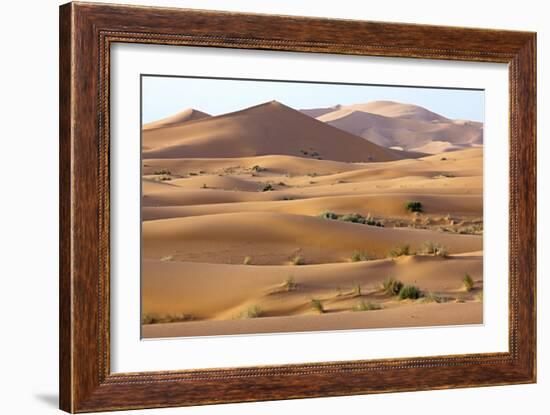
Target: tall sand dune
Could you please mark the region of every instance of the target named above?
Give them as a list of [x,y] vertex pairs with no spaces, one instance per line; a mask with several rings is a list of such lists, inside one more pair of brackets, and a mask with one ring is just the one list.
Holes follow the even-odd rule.
[[335,161],[360,162],[395,160],[399,158],[399,153],[377,145],[310,117],[278,102],[273,101],[243,110],[181,125],[159,129],[143,131],[143,158],[246,157],[273,154],[300,156],[309,156],[315,158],[328,158]]

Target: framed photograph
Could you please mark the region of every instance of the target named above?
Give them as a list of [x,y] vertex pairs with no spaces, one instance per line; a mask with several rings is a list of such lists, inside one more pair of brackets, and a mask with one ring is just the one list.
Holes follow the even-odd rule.
[[527,383],[536,382],[536,211],[536,37],[534,33],[403,24],[98,4],[70,3],[60,7],[60,407],[68,413]]

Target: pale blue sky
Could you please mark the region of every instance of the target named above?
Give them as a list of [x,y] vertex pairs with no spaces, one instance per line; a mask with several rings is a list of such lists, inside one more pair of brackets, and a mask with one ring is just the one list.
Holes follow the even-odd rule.
[[451,119],[465,119],[484,122],[484,90],[464,90],[363,85],[330,84],[275,81],[269,81],[168,77],[142,76],[142,122],[147,123],[168,116],[187,108],[193,108],[213,115],[217,115],[238,110],[272,100],[276,100],[295,109],[306,109],[332,106],[338,104],[346,105],[379,100],[388,100],[419,105]]

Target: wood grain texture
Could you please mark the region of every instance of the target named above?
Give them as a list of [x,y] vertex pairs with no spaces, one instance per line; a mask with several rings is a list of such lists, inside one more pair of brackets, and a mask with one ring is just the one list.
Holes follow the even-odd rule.
[[[159,8],[71,3],[60,8],[60,407],[67,412],[78,412],[314,397],[534,382],[536,370],[535,296],[536,224],[536,139],[536,38],[534,33],[416,25],[198,11]],[[510,351],[506,353],[304,364],[277,366],[120,374],[110,373],[109,342],[109,81],[110,44],[117,42],[180,45],[457,60],[509,63],[510,70]]]

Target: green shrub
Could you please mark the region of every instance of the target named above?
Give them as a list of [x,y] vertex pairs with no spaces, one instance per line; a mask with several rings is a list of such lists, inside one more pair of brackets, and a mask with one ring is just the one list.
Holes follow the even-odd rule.
[[284,281],[283,286],[286,291],[293,291],[297,290],[298,286],[293,276],[291,275],[292,276],[288,276],[286,280]]
[[419,288],[413,285],[407,285],[402,288],[399,292],[399,298],[400,300],[409,299],[417,299],[421,296],[421,292]]
[[311,307],[315,310],[322,314],[323,312],[324,314],[325,310],[321,300],[319,299],[312,299],[311,302]]
[[427,255],[432,255],[442,257],[444,258],[448,256],[448,251],[446,247],[437,242],[429,241],[427,241],[422,244],[420,251],[421,253]]
[[401,290],[404,284],[400,281],[390,277],[389,277],[384,280],[382,284],[382,288],[384,292],[385,293],[392,296],[398,295]]
[[238,314],[238,318],[242,319],[246,319],[262,317],[264,314],[263,310],[258,306],[256,305],[251,305],[242,311]]
[[359,303],[354,306],[352,310],[357,312],[361,311],[365,311],[380,310],[382,307],[377,303],[361,301]]
[[326,211],[322,213],[318,216],[321,218],[333,220],[337,220],[339,216],[335,213],[330,211]]
[[389,255],[390,257],[394,258],[402,256],[406,256],[411,254],[410,249],[410,245],[406,244],[401,244],[394,247],[390,250]]
[[171,175],[171,171],[163,168],[164,169],[156,170],[152,173],[155,175]]
[[422,212],[423,210],[421,202],[415,201],[408,201],[405,203],[405,207],[407,211],[414,212]]
[[466,273],[462,281],[465,289],[467,290],[465,291],[471,291],[474,287],[474,282],[470,275],[467,273]]
[[271,191],[275,190],[273,186],[269,183],[267,183],[267,185],[266,183],[262,189],[263,192],[270,191]]
[[362,251],[354,251],[351,256],[350,258],[352,262],[368,261],[374,259],[374,257],[373,257],[367,253]]

